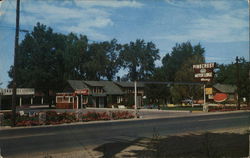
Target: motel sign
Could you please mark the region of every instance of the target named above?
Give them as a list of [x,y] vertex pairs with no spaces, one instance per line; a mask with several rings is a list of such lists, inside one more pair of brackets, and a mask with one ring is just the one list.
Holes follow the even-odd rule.
[[215,63],[203,63],[205,64],[201,64],[193,65],[194,74],[194,78],[202,82],[210,82],[212,79],[214,75],[213,69],[215,68]]

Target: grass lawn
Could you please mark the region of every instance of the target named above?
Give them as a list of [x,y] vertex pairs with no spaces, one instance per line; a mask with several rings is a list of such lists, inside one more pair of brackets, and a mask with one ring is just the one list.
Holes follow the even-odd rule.
[[195,111],[202,111],[203,109],[203,107],[202,106],[190,107],[192,106],[187,106],[185,107],[163,107],[162,110],[180,110]]

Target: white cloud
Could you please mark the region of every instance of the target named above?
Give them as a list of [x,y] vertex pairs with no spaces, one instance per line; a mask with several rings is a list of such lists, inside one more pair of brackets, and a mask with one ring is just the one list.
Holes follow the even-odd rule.
[[[58,31],[68,32],[83,33],[91,37],[95,40],[99,40],[105,38],[106,36],[98,31],[97,28],[103,28],[114,25],[114,23],[111,18],[110,8],[116,8],[127,7],[138,8],[142,6],[143,4],[136,1],[123,1],[111,0],[107,1],[89,0],[79,0],[65,1],[62,3],[58,4],[59,1],[43,1],[21,0],[21,13],[20,22],[21,26],[34,26],[38,21],[49,26],[59,25],[54,29]],[[4,19],[6,23],[13,25],[15,24],[15,13],[12,9],[8,10],[7,17]],[[99,8],[103,6],[105,8]]]
[[[212,42],[230,42],[249,41],[249,33],[248,8],[238,8],[232,7],[233,3],[226,3],[226,1],[218,1],[212,0],[210,1],[206,1],[216,9],[221,11],[208,14],[204,16],[197,16],[197,18],[193,18],[189,23],[185,23],[185,25],[182,25],[177,29],[182,31],[180,33],[176,32],[175,34],[167,34],[163,35],[155,36],[155,39],[166,39],[181,42],[189,40],[201,41]],[[197,3],[202,2],[199,0],[187,0],[186,3]],[[176,3],[176,1],[166,0],[172,3]],[[196,14],[199,14],[198,10]]]
[[231,8],[231,4],[230,1],[226,0],[228,1],[224,1],[220,0],[221,1],[217,0],[211,0],[210,3],[211,6],[218,10],[229,10]]
[[217,10],[229,10],[231,7],[231,2],[227,0],[179,0],[181,1],[177,0],[165,0],[167,3],[171,5],[176,7],[187,8],[198,8],[198,7],[202,8],[207,7],[211,7]]
[[3,1],[0,1],[0,16],[2,16],[4,12],[3,11],[3,6],[2,8]]
[[104,7],[115,8],[128,7],[139,8],[143,6],[143,4],[133,0],[134,1],[127,1],[123,0],[125,1],[110,0],[106,1],[102,0],[85,0],[87,1],[79,0],[75,0],[75,2],[78,6],[83,7],[88,7],[99,6]]
[[248,21],[241,19],[228,15],[217,15],[219,16],[215,16],[208,18],[202,18],[195,20],[190,24],[184,28],[181,28],[187,30],[185,33],[179,34],[173,34],[162,36],[157,36],[154,38],[159,39],[166,39],[176,41],[181,41],[194,40],[198,41],[215,42],[230,42],[249,41],[248,32]]

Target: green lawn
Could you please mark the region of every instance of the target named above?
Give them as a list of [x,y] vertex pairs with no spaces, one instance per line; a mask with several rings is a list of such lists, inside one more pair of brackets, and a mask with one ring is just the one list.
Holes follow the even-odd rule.
[[196,107],[187,106],[185,107],[164,107],[160,109],[165,110],[180,110],[195,111],[202,111],[203,109],[203,107],[202,106]]

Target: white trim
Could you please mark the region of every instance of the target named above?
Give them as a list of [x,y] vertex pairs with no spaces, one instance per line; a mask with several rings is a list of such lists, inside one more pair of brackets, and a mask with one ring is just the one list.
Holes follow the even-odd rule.
[[19,106],[22,106],[22,97],[20,97],[19,100]]
[[79,109],[78,105],[79,105],[78,95],[77,97],[76,95],[77,99],[77,109]]

